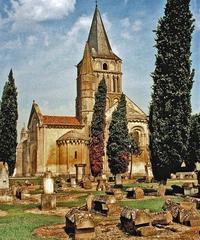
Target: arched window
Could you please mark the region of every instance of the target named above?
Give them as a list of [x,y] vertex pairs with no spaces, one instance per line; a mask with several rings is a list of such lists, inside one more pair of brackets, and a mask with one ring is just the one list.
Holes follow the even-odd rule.
[[140,135],[139,131],[135,130],[132,134],[133,137],[135,141],[139,146],[140,144]]
[[113,78],[113,92],[116,92],[116,83],[114,75]]
[[74,158],[77,159],[77,151],[75,151],[75,155]]
[[117,85],[117,92],[121,92],[120,91],[119,78],[117,75],[117,81],[116,79]]
[[105,62],[103,65],[103,70],[108,70],[108,66]]

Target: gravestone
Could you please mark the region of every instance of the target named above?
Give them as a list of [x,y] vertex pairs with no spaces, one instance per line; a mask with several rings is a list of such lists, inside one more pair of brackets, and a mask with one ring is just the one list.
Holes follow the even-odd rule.
[[88,176],[84,176],[82,180],[82,187],[85,189],[92,189],[92,183],[89,177]]
[[52,173],[49,171],[47,171],[43,179],[43,188],[44,192],[41,196],[41,209],[44,210],[51,210],[56,209],[56,195],[54,193],[54,181],[52,177]]
[[43,179],[43,186],[44,194],[53,194],[54,192],[54,181],[52,177],[52,173],[49,171],[45,173],[45,177]]
[[76,178],[74,177],[73,176],[70,180],[71,186],[73,188],[77,187],[76,186]]
[[56,208],[56,195],[54,194],[42,194],[41,197],[41,209],[46,211],[51,210],[55,210]]
[[127,198],[134,199],[140,199],[144,198],[144,192],[142,188],[137,187],[135,188],[129,188],[126,190],[127,194]]
[[114,196],[116,199],[117,200],[122,200],[123,198],[123,191],[120,189],[113,189]]
[[67,213],[65,217],[66,219],[66,229],[67,233],[71,236],[73,236],[73,239],[78,240],[89,240],[96,239],[95,228],[95,224],[93,218],[91,214],[85,211],[82,211],[76,208],[73,208]]
[[130,234],[136,235],[137,233],[138,228],[146,226],[150,226],[152,218],[150,213],[149,210],[143,210],[133,209],[126,207],[122,210],[120,218],[122,229]]
[[122,179],[121,174],[116,174],[115,179],[115,185],[119,187],[123,186],[122,185]]
[[140,199],[144,198],[144,192],[142,188],[136,187],[134,190],[134,198],[136,199]]
[[0,189],[9,189],[9,178],[8,171],[6,167],[6,162],[4,165],[3,162],[0,162]]
[[93,203],[94,197],[95,196],[91,193],[90,193],[87,198],[86,200],[87,210],[90,211],[92,210]]
[[101,177],[100,176],[97,180],[97,186],[96,190],[99,191],[105,191],[106,189],[106,184],[105,180]]
[[166,186],[162,184],[160,184],[158,188],[158,190],[157,195],[163,197],[165,196],[166,188]]
[[97,195],[93,200],[92,209],[93,211],[101,214],[106,216],[117,215],[118,215],[120,211],[120,207],[117,201],[113,195]]
[[159,212],[153,213],[151,214],[152,218],[152,225],[158,225],[156,224],[163,225],[167,225],[172,223],[173,222],[173,218],[171,213],[168,211],[161,211],[163,212]]

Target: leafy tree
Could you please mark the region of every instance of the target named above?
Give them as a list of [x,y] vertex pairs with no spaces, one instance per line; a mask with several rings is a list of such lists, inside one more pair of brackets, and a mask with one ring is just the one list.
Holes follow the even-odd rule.
[[191,124],[189,142],[188,153],[188,157],[186,161],[186,168],[187,166],[188,170],[193,171],[195,168],[195,163],[200,162],[200,114],[195,114],[197,115],[193,115],[191,119]]
[[107,151],[109,167],[113,175],[124,173],[128,170],[129,159],[130,149],[130,140],[128,132],[127,122],[126,111],[126,101],[125,96],[126,95],[122,94],[116,110],[113,112],[112,116],[112,120],[109,129],[109,137],[107,145]]
[[105,138],[104,134],[106,123],[105,115],[106,105],[106,99],[107,89],[105,81],[103,78],[99,84],[97,92],[95,96],[94,112],[91,124],[91,132],[89,149],[89,153],[91,168],[92,175],[96,177],[102,175],[103,166],[104,146],[104,142]]
[[17,121],[18,117],[17,104],[17,90],[15,85],[15,81],[13,77],[13,73],[11,68],[8,78],[8,80],[5,84],[3,91],[1,104],[0,125],[0,151],[1,161],[7,162],[9,170],[9,175],[12,175],[14,171],[16,159],[17,134]]
[[150,137],[151,160],[155,179],[165,182],[172,172],[176,172],[180,167],[182,162],[185,158],[187,153],[188,140],[189,136],[191,109],[191,91],[193,83],[194,70],[191,71],[191,54],[190,49],[191,45],[192,33],[194,29],[194,21],[189,8],[190,0],[167,0],[164,17],[159,20],[158,26],[156,32],[156,46],[157,50],[155,71],[152,75],[154,81],[152,99],[150,107],[150,117],[149,121]]

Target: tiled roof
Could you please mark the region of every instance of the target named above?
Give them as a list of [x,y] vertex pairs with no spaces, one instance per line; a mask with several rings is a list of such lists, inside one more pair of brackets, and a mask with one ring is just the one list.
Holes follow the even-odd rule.
[[43,124],[52,125],[80,125],[80,124],[79,120],[75,117],[67,116],[53,116],[43,115]]
[[74,130],[72,130],[66,133],[57,140],[60,141],[71,139],[87,140],[88,140],[88,137],[84,134]]

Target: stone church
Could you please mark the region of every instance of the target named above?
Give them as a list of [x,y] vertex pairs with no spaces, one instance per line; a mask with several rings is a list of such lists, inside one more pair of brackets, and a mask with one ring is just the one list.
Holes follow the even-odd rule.
[[[91,122],[92,118],[95,95],[99,83],[104,76],[107,85],[106,114],[106,120],[107,124],[105,134],[107,142],[109,132],[108,131],[109,125],[111,121],[112,114],[118,103],[122,90],[122,60],[112,50],[98,7],[96,6],[88,38],[85,47],[82,60],[77,64],[77,76],[76,83],[77,87],[76,108],[76,116],[50,116],[44,114],[37,103],[33,102],[28,123],[27,130],[24,127],[21,132],[21,140],[17,149],[17,155],[16,174],[19,176],[41,175],[48,170],[52,171],[54,175],[65,174],[74,175],[76,170],[75,164],[84,164],[86,167],[86,174],[90,174],[89,154],[88,147]],[[149,162],[148,141],[148,119],[144,112],[130,99],[126,96],[127,104],[127,109],[128,129],[140,146],[142,153],[138,156],[131,156],[130,163],[132,162],[132,175],[137,176],[144,176]],[[107,155],[104,158],[104,174],[110,174],[107,159]]]

